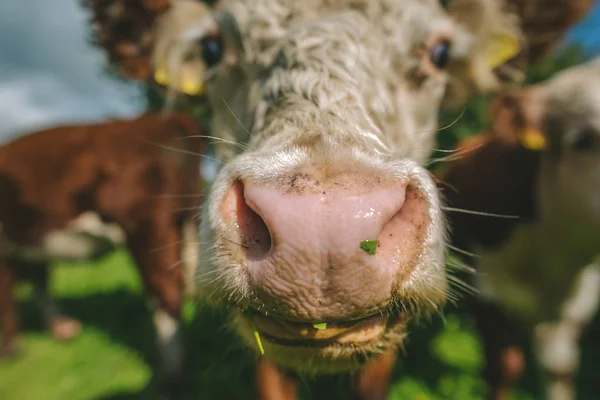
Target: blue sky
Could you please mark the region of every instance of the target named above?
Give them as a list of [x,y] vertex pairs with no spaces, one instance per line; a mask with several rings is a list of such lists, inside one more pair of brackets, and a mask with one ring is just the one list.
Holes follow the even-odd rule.
[[[24,132],[54,124],[103,120],[108,116],[133,116],[142,111],[144,105],[139,86],[130,82],[122,82],[111,79],[103,71],[106,62],[104,54],[87,43],[88,28],[86,12],[79,7],[77,0],[21,0],[17,1],[0,1],[0,122],[0,143]],[[589,50],[600,54],[600,0],[598,0],[594,9],[584,21],[567,35],[568,39],[582,42]]]
[[108,115],[129,116],[139,113],[143,105],[138,87],[131,83],[118,82],[106,76],[103,70],[106,61],[103,53],[87,44],[88,30],[85,13],[78,5],[78,0],[21,0],[17,1],[0,1],[0,122],[0,142],[23,132],[58,123],[92,121],[103,119]]
[[586,49],[591,53],[600,54],[600,1],[597,0],[595,5],[586,17],[576,26],[571,29],[567,34],[567,40],[581,43],[585,49]]

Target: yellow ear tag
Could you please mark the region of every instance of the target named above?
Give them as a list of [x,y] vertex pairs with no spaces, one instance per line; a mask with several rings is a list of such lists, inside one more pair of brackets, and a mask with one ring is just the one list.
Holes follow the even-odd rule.
[[201,80],[196,78],[184,78],[181,87],[181,91],[188,95],[196,96],[201,94],[203,89],[203,85]]
[[180,74],[180,86],[178,89],[184,93],[191,96],[197,96],[202,94],[203,88],[203,75],[199,69],[192,66],[186,65],[187,66],[182,66]]
[[[191,77],[187,73],[188,76],[184,73],[181,74],[182,77],[178,86],[176,89],[188,95],[192,96],[196,96],[201,94],[203,90],[203,83],[201,77],[194,76],[194,74],[192,71]],[[160,63],[158,67],[154,73],[154,77],[155,81],[161,85],[166,86],[170,86],[170,80],[166,68],[164,67],[164,63]]]
[[543,150],[547,146],[547,142],[545,137],[539,130],[531,128],[527,128],[523,133],[521,137],[521,144],[527,149],[536,151]]
[[168,81],[168,77],[165,67],[164,69],[164,64],[160,64],[158,68],[156,69],[154,73],[154,77],[155,81],[161,85],[166,86],[168,86],[169,80]]
[[500,34],[495,36],[490,47],[488,49],[488,61],[489,65],[492,69],[497,67],[514,57],[519,53],[521,49],[519,41],[515,36],[504,34]]

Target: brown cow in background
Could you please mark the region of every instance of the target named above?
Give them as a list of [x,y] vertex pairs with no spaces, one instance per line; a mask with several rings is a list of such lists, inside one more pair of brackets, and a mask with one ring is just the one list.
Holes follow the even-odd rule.
[[13,294],[16,278],[23,277],[31,280],[45,320],[53,336],[58,339],[70,339],[80,331],[80,323],[60,314],[47,291],[49,263],[59,260],[80,260],[100,257],[124,241],[138,267],[145,286],[152,301],[158,337],[159,364],[163,378],[174,381],[178,378],[183,357],[179,329],[180,311],[184,294],[184,265],[193,269],[195,262],[193,251],[186,255],[185,240],[189,241],[188,248],[195,250],[196,207],[202,199],[200,163],[205,143],[201,130],[193,119],[184,115],[147,115],[133,120],[109,122],[91,125],[64,126],[27,135],[0,147],[0,324],[2,329],[1,356],[16,351],[19,322],[17,306]]
[[594,4],[596,0],[506,0],[507,8],[519,15],[522,22],[522,27],[528,43],[528,58],[530,62],[537,62],[546,57],[560,45],[568,29],[583,19]]
[[511,385],[521,372],[524,357],[512,333],[513,321],[525,327],[532,336],[535,354],[544,375],[547,400],[569,400],[577,398],[574,384],[580,361],[579,339],[597,311],[600,300],[600,270],[597,257],[600,245],[600,57],[584,64],[569,68],[540,84],[498,97],[494,106],[495,132],[466,139],[457,149],[460,155],[443,177],[446,199],[454,212],[449,213],[453,246],[477,254],[472,261],[477,270],[475,285],[481,292],[481,301],[473,308],[486,353],[494,400],[505,399]]

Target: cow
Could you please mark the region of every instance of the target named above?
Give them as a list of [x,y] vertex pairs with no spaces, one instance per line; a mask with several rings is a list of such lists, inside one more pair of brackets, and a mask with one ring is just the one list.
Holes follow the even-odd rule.
[[574,380],[579,360],[578,341],[597,309],[600,298],[600,267],[596,258],[600,248],[600,200],[598,189],[600,182],[600,59],[595,59],[561,72],[544,82],[498,96],[492,106],[494,129],[490,132],[467,139],[457,147],[457,158],[441,178],[445,201],[455,211],[449,214],[453,246],[474,255],[467,257],[477,268],[475,284],[481,296],[472,306],[487,355],[487,369],[493,399],[504,399],[524,368],[523,354],[513,329],[523,325],[532,335],[535,353],[544,373],[548,399],[565,400],[575,399]]
[[13,290],[17,277],[31,280],[47,327],[56,339],[67,340],[77,335],[81,327],[80,323],[60,313],[47,290],[49,265],[56,261],[72,261],[99,258],[123,244],[129,250],[144,283],[157,330],[158,375],[167,390],[178,381],[182,372],[183,353],[180,322],[180,312],[186,289],[186,278],[194,270],[197,257],[196,238],[197,213],[193,207],[202,199],[204,190],[200,176],[200,160],[206,144],[202,129],[195,120],[183,114],[147,114],[134,119],[54,127],[23,136],[0,147],[0,323],[2,331],[0,354],[6,356],[16,352],[19,321]]
[[507,7],[512,10],[520,16],[522,28],[527,39],[527,57],[530,63],[538,62],[549,56],[554,51],[563,44],[564,36],[568,29],[576,24],[584,18],[596,2],[592,0],[507,0]]
[[[517,16],[505,12],[497,0],[461,0],[465,7],[452,11],[436,0],[307,0],[221,0],[208,13],[198,0],[174,0],[152,32],[155,41],[154,76],[164,86],[193,96],[205,96],[211,111],[211,135],[221,138],[214,151],[221,165],[204,204],[199,238],[201,259],[196,276],[198,297],[208,304],[230,311],[231,323],[241,340],[259,355],[257,374],[259,396],[264,399],[296,399],[296,374],[354,373],[354,390],[357,398],[384,399],[391,368],[407,331],[407,324],[417,316],[441,311],[449,291],[445,265],[446,230],[437,187],[425,166],[435,143],[437,113],[445,98],[447,84],[464,92],[494,90],[499,84],[493,71],[517,53],[522,45]],[[188,65],[196,74],[186,72]]]

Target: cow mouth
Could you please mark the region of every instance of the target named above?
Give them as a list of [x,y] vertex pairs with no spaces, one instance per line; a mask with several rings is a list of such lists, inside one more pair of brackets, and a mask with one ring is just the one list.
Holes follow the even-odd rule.
[[390,315],[380,313],[355,320],[327,323],[298,322],[269,316],[254,311],[244,313],[244,318],[252,330],[263,340],[281,346],[306,347],[321,348],[333,346],[352,347],[361,347],[380,340],[391,328],[397,330],[402,327],[408,322],[408,314],[403,312]]

